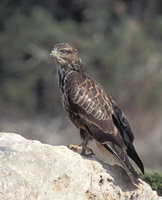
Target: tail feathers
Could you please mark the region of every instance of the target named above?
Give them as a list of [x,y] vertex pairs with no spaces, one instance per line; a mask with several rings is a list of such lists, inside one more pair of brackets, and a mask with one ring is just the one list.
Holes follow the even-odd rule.
[[143,174],[144,174],[144,168],[143,164],[136,151],[133,145],[129,146],[128,145],[127,152],[128,156],[135,162]]
[[140,182],[138,179],[138,174],[133,167],[130,162],[128,158],[127,154],[125,150],[120,148],[121,147],[108,143],[109,144],[105,143],[104,143],[103,146],[112,153],[115,154],[115,155],[119,160],[124,170],[133,184],[137,186]]

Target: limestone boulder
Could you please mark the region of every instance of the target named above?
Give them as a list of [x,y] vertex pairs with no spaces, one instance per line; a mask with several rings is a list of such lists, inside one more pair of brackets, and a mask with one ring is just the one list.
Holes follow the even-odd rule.
[[156,192],[152,190],[150,186],[144,182],[141,182],[138,189],[132,186],[121,168],[117,167],[112,167],[102,163],[94,157],[90,158],[84,158],[79,154],[72,151],[65,146],[53,146],[36,141],[28,140],[17,134],[11,133],[0,133],[0,200],[120,200],[124,200],[128,199],[137,200],[145,200],[162,199],[161,197],[158,197]]

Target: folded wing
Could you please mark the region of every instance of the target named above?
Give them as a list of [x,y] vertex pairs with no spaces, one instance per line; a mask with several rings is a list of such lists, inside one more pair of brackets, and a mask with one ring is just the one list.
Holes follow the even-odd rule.
[[[113,153],[120,161],[124,167],[128,169],[127,171],[130,171],[137,179],[137,174],[128,159],[127,154],[134,160],[140,168],[144,172],[143,165],[136,152],[132,143],[134,138],[134,137],[128,122],[117,105],[113,102],[111,98],[97,82],[89,77],[77,72],[72,72],[69,76],[65,85],[65,92],[70,106],[78,117],[80,121],[84,124],[85,129],[90,133],[92,137],[102,144],[105,148]],[[134,156],[131,155],[132,151],[134,154]]]

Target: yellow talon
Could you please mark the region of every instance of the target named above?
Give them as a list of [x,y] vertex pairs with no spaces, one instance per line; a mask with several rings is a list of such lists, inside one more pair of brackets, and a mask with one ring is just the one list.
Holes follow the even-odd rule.
[[68,148],[80,154],[82,153],[83,149],[83,147],[78,145],[74,145],[70,144],[69,146],[68,144]]
[[95,155],[91,149],[82,145],[83,144],[79,145],[74,145],[70,144],[69,146],[68,144],[68,148],[74,151],[75,152],[76,152],[84,156],[90,156]]

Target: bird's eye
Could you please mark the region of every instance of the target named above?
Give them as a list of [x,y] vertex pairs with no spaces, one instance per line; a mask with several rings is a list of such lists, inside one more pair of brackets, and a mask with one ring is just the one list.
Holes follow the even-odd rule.
[[59,50],[60,52],[65,54],[66,53],[68,52],[65,50],[61,50],[63,49]]

